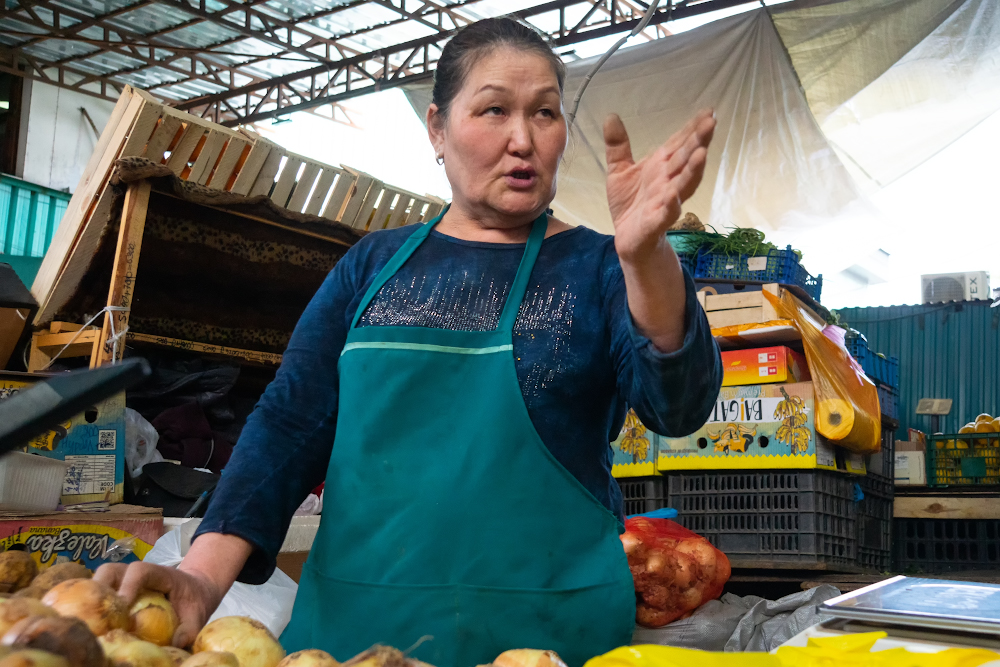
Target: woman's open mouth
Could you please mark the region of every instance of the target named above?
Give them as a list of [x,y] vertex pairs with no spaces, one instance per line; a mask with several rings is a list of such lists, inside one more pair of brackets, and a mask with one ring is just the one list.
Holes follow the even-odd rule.
[[514,189],[527,189],[532,187],[535,183],[537,179],[537,175],[533,168],[522,168],[520,169],[515,169],[509,172],[505,176],[508,186]]

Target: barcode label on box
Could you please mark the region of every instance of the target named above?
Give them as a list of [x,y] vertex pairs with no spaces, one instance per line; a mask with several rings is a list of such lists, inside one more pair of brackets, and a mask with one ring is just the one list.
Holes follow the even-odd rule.
[[113,451],[116,449],[117,431],[113,429],[100,429],[98,437],[98,451]]
[[69,464],[64,480],[63,495],[101,494],[115,489],[115,457],[111,455],[71,455],[65,457],[65,462]]

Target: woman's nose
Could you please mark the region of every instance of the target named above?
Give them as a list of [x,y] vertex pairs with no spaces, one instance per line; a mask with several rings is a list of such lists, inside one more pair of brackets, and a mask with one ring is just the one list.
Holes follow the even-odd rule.
[[511,154],[521,157],[530,154],[533,148],[533,142],[531,134],[530,125],[527,119],[515,117],[511,121],[509,125],[510,129],[510,133],[508,141],[508,149]]

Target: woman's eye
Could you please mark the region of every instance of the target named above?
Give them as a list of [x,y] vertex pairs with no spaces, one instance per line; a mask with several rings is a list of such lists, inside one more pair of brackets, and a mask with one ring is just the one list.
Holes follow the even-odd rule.
[[544,108],[540,110],[540,113],[544,116],[551,118],[555,116],[554,112],[550,109]]
[[487,109],[486,112],[489,115],[502,115],[503,111],[500,107],[496,106],[492,106]]

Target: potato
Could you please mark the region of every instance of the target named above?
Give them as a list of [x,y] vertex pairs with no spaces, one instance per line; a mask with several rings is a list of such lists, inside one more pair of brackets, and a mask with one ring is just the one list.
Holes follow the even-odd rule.
[[75,579],[90,579],[92,576],[92,572],[82,564],[75,562],[65,562],[53,565],[41,571],[31,584],[31,588],[36,588],[42,592],[38,597],[40,600],[44,593],[63,581]]
[[7,592],[15,592],[29,586],[38,573],[37,565],[28,552],[17,550],[9,550],[0,553],[0,587]]
[[131,625],[126,602],[113,590],[105,585],[91,579],[73,579],[57,584],[43,597],[42,602],[52,608],[62,616],[72,616],[83,620],[95,635],[100,636],[114,629],[126,629]]
[[162,650],[162,648],[150,642],[134,639],[133,641],[111,644],[110,651],[106,651],[109,665],[113,667],[174,667],[174,661],[172,657]]
[[495,659],[493,663],[495,667],[567,667],[556,652],[548,650],[524,649],[515,649],[503,653]]
[[194,654],[204,651],[218,651],[234,653],[241,667],[275,667],[285,657],[285,651],[267,628],[259,622],[248,617],[231,616],[218,619],[205,626],[198,635],[193,645]]
[[289,654],[279,663],[279,667],[339,667],[340,663],[333,658],[329,653],[318,649],[308,649]]
[[180,666],[185,660],[191,657],[191,654],[183,649],[168,645],[162,647],[163,651],[169,655],[173,660],[176,666]]
[[161,646],[170,645],[179,624],[179,619],[172,605],[162,593],[147,590],[140,593],[130,610],[133,633],[139,638]]
[[182,667],[241,667],[237,658],[233,653],[220,651],[202,651],[191,656],[182,663]]
[[39,601],[27,598],[4,600],[0,605],[0,637],[4,634],[14,625],[21,620],[30,616],[55,617],[59,616],[56,612]]
[[37,649],[63,656],[69,663],[70,667],[106,667],[106,660],[102,649],[96,638],[84,622],[78,619],[61,617],[36,617],[24,618],[13,626],[3,637],[0,644],[18,649]]
[[22,649],[24,650],[13,651],[0,660],[0,667],[69,667],[69,663],[66,658],[56,654],[45,651],[32,649]]

